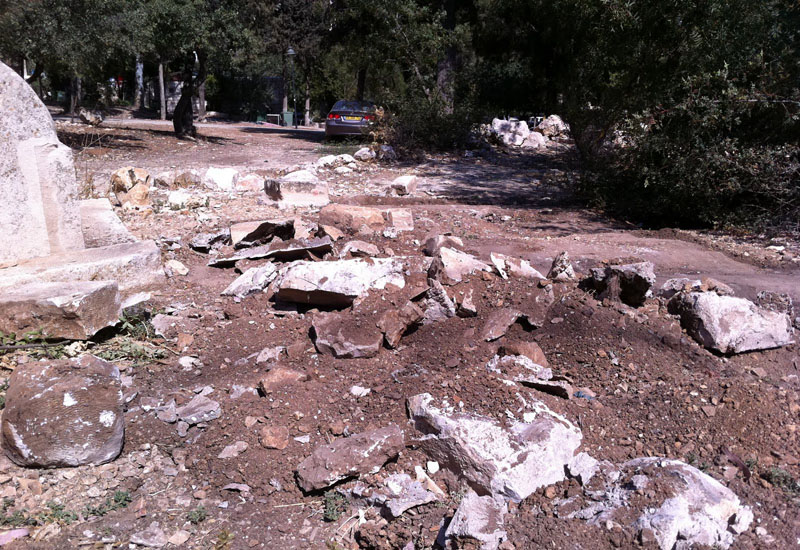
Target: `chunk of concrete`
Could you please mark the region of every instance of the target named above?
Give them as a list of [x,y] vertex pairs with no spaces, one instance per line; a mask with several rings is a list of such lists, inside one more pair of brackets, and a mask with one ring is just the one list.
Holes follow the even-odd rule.
[[416,191],[418,183],[417,176],[413,175],[402,175],[393,180],[390,187],[396,193],[401,196],[413,194]]
[[711,292],[678,293],[669,301],[668,308],[671,313],[680,315],[682,325],[692,337],[705,347],[727,354],[781,347],[794,342],[794,332],[791,320],[787,314],[763,309],[746,299],[728,296],[721,296]]
[[277,298],[281,301],[336,307],[349,307],[355,299],[371,289],[383,289],[390,284],[401,288],[405,286],[402,262],[392,258],[376,258],[368,260],[359,259],[318,262],[298,261],[289,266],[274,283],[277,290]]
[[422,441],[423,448],[429,456],[483,492],[520,502],[537,489],[565,479],[565,467],[571,460],[582,439],[581,431],[563,417],[553,412],[540,402],[533,402],[534,410],[525,414],[525,422],[512,421],[507,429],[494,419],[478,415],[441,409],[433,405],[433,397],[425,392],[408,399],[408,412],[417,429],[429,436]]
[[90,338],[100,330],[117,323],[121,312],[121,300],[116,281],[80,281],[61,283],[32,283],[11,289],[0,294],[0,333],[22,335],[33,332],[49,338],[84,340]]
[[29,362],[18,366],[10,378],[2,420],[2,442],[5,453],[17,465],[29,467],[71,467],[89,464],[101,464],[114,459],[121,452],[124,436],[124,412],[119,370],[112,364],[92,356],[87,355],[75,360]]
[[354,435],[336,440],[330,444],[320,446],[297,467],[297,478],[299,487],[307,492],[323,489],[345,479],[367,473],[377,473],[385,463],[394,458],[405,448],[404,433],[397,425],[390,425],[379,429]]

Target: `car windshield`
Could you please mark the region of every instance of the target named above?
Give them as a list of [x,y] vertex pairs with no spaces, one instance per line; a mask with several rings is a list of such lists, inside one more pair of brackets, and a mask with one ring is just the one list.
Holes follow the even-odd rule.
[[345,111],[368,112],[374,110],[376,106],[372,103],[367,101],[352,101],[343,100],[336,102],[331,111]]

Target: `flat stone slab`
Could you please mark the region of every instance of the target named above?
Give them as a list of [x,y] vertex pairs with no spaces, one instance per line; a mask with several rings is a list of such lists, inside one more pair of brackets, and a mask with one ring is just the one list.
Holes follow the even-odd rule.
[[6,334],[15,333],[18,338],[27,333],[36,332],[47,338],[57,338],[83,340],[91,337],[100,330],[117,322],[121,311],[121,300],[116,281],[82,281],[62,283],[31,283],[0,294],[0,332]]
[[0,289],[15,287],[32,282],[52,282],[97,281],[116,280],[123,300],[138,292],[162,285],[165,280],[160,250],[153,241],[140,241],[136,242],[67,252],[42,258],[31,259],[0,270]]
[[116,214],[109,200],[104,198],[90,199],[80,201],[81,228],[86,246],[90,248],[94,248],[126,243],[136,242],[138,239],[131,234]]

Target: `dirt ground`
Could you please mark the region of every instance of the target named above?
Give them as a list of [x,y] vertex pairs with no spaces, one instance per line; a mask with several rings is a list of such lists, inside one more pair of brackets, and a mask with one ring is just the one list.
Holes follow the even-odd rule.
[[[125,445],[120,458],[106,466],[27,472],[4,461],[0,473],[0,496],[33,513],[54,500],[75,509],[125,490],[131,503],[90,519],[50,522],[8,548],[120,548],[156,520],[168,538],[181,529],[189,535],[182,548],[357,548],[358,509],[347,509],[333,521],[325,521],[330,495],[302,493],[295,480],[296,466],[317,447],[345,433],[357,433],[394,423],[404,428],[409,443],[397,460],[366,480],[426,464],[406,415],[405,399],[423,391],[502,421],[521,410],[516,388],[510,388],[484,367],[502,343],[536,341],[555,372],[569,377],[581,396],[568,400],[531,390],[535,397],[582,428],[582,451],[616,462],[640,456],[661,456],[688,461],[729,487],[755,512],[755,524],[735,540],[734,549],[800,547],[800,448],[797,431],[800,421],[800,358],[797,345],[728,357],[712,354],[688,337],[655,297],[638,309],[600,302],[573,284],[553,284],[556,301],[543,314],[543,327],[529,331],[516,324],[501,340],[489,343],[478,337],[489,313],[500,307],[530,308],[539,289],[527,280],[477,274],[447,289],[452,296],[473,289],[478,315],[422,326],[403,337],[399,347],[368,359],[339,359],[316,353],[308,331],[318,310],[282,310],[267,293],[237,300],[219,295],[238,275],[231,269],[208,268],[208,255],[192,251],[187,245],[195,234],[228,227],[232,222],[284,216],[257,193],[211,194],[209,207],[194,211],[117,212],[134,235],[159,242],[165,260],[177,259],[189,268],[188,275],[171,277],[146,306],[149,313],[171,313],[177,326],[163,339],[140,335],[100,337],[95,350],[134,340],[158,354],[119,353],[118,363],[129,378]],[[737,294],[752,299],[761,289],[783,292],[800,302],[800,247],[791,238],[666,230],[649,232],[582,207],[569,192],[575,161],[570,144],[555,144],[545,152],[462,153],[380,164],[349,175],[327,175],[334,203],[404,207],[413,213],[415,229],[390,239],[379,232],[356,237],[379,246],[382,255],[419,256],[426,234],[449,232],[464,239],[464,249],[487,262],[492,251],[523,258],[544,274],[559,251],[568,251],[578,272],[585,273],[605,259],[630,258],[653,261],[659,285],[669,277],[713,277],[733,287]],[[161,121],[111,121],[97,130],[59,120],[59,137],[76,150],[76,168],[88,194],[105,195],[110,173],[126,164],[151,171],[222,166],[271,175],[331,153],[354,152],[357,143],[325,144],[321,131],[246,124],[201,124],[199,141],[177,141]],[[512,508],[505,526],[514,549],[637,547],[631,534],[556,517],[551,502],[574,491],[567,481],[540,491]],[[433,548],[444,519],[452,516],[464,487],[454,476],[442,472],[432,477],[448,494],[444,501],[418,507],[386,525],[358,537],[362,548]],[[196,393],[212,391],[207,395],[221,404],[222,416],[182,435],[145,406],[148,400],[185,402]],[[305,372],[309,380],[284,386],[265,397],[236,388],[254,388],[266,369],[253,356],[272,346],[287,346],[286,366]],[[400,174],[416,174],[421,182],[417,192],[405,198],[386,194],[388,183]],[[263,426],[286,427],[290,436],[285,450],[266,449],[258,441]],[[218,458],[225,446],[244,440],[248,448],[236,458]],[[19,353],[0,357],[6,366],[30,359]],[[349,391],[354,384],[372,390],[358,398]],[[753,475],[735,467],[730,456],[741,458]],[[189,369],[178,365],[181,355],[197,359]],[[315,222],[317,213],[308,209],[295,215]]]

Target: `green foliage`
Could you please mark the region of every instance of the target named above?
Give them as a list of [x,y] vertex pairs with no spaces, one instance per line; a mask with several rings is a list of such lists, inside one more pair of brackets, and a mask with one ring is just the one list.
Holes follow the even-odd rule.
[[795,495],[800,494],[800,483],[787,471],[778,467],[772,467],[768,470],[761,473],[761,476],[771,484],[782,489],[791,494]]
[[203,505],[199,505],[198,507],[188,512],[186,517],[188,521],[195,525],[203,522],[207,517],[207,511]]
[[107,498],[104,502],[98,505],[94,505],[86,506],[83,511],[83,516],[93,516],[102,517],[113,511],[125,508],[129,505],[132,500],[130,493],[127,491],[116,491],[111,498]]
[[341,494],[336,491],[332,490],[326,492],[323,497],[324,506],[323,515],[324,520],[330,522],[337,521],[348,509],[348,503],[346,498]]

